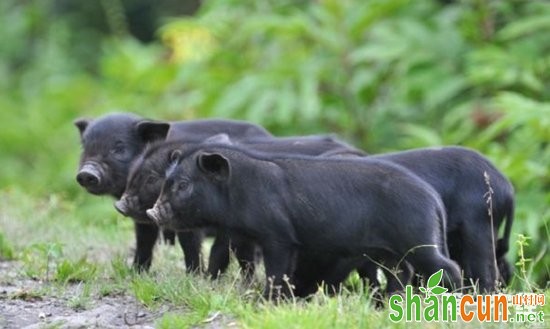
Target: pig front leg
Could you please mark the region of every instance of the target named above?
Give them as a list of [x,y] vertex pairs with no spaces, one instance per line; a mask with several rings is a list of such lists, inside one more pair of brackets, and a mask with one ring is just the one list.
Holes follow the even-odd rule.
[[159,234],[159,228],[155,225],[135,223],[136,249],[133,264],[134,269],[139,272],[148,271],[151,265],[153,253],[153,250]]
[[162,232],[163,237],[163,241],[167,244],[172,246],[175,245],[176,235],[176,234],[173,230],[165,229]]
[[203,235],[201,230],[195,229],[197,230],[183,231],[178,231],[177,234],[179,243],[183,251],[185,260],[186,270],[189,273],[199,273],[203,267],[202,265],[201,248]]
[[217,229],[216,236],[214,242],[211,248],[209,261],[208,272],[212,279],[216,279],[220,274],[225,272],[229,264],[230,258],[230,250],[233,252],[239,263],[241,269],[241,273],[246,284],[250,284],[253,279],[255,268],[255,251],[256,251],[254,242],[234,232],[230,233],[225,229]]
[[218,229],[216,233],[215,239],[210,251],[208,266],[208,272],[212,279],[217,279],[220,274],[225,272],[229,264],[230,250],[230,239],[228,233],[225,229]]

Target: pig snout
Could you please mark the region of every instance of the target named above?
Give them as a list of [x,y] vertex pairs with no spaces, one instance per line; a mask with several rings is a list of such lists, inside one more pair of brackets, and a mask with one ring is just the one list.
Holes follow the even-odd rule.
[[153,220],[154,221],[158,223],[160,220],[160,218],[158,208],[156,204],[155,207],[147,210],[146,212],[147,216]]
[[125,193],[122,196],[118,201],[116,201],[114,205],[115,209],[125,216],[130,216],[134,215],[140,211],[138,197],[136,196],[129,195]]
[[86,188],[91,188],[99,186],[101,182],[101,175],[99,170],[94,165],[90,164],[85,164],[81,168],[76,177],[77,182],[82,186]]
[[125,216],[128,216],[128,206],[127,199],[124,195],[120,200],[116,201],[114,205],[115,209],[120,213]]
[[156,202],[153,208],[147,210],[146,212],[149,218],[151,218],[158,225],[163,225],[167,223],[171,218],[172,217],[172,213],[170,205],[166,203],[159,204],[159,202]]

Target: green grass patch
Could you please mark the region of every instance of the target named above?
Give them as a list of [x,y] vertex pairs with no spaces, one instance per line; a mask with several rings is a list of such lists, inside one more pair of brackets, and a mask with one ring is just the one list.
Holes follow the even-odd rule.
[[22,269],[25,275],[33,279],[42,280],[48,280],[52,279],[56,264],[62,255],[62,245],[58,243],[35,243],[24,249],[20,258],[21,258],[23,265]]
[[75,310],[82,310],[86,309],[91,302],[93,297],[92,294],[92,285],[88,283],[85,283],[80,286],[80,291],[71,297],[70,298],[67,304],[70,307]]
[[97,265],[89,262],[86,258],[82,258],[75,262],[65,259],[58,264],[56,270],[54,280],[64,283],[86,282],[90,281],[94,279],[97,272]]
[[15,253],[13,248],[9,242],[7,240],[2,232],[0,232],[0,260],[13,260],[15,257]]
[[194,318],[191,318],[187,316],[175,313],[166,313],[157,321],[156,325],[158,329],[184,328],[188,328],[196,322]]

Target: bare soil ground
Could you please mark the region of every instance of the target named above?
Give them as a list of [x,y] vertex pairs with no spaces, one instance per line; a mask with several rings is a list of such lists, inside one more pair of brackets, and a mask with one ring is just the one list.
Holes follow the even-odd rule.
[[0,328],[10,329],[15,328],[113,328],[154,328],[154,321],[167,310],[160,310],[153,312],[143,307],[134,297],[126,295],[120,295],[90,298],[85,307],[71,306],[73,299],[81,295],[82,286],[78,284],[64,286],[61,293],[57,291],[53,292],[51,285],[43,282],[28,279],[18,273],[19,264],[15,262],[0,262]]

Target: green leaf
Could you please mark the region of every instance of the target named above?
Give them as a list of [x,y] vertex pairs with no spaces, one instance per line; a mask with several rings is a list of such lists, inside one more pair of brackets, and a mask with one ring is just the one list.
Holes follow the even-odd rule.
[[437,295],[447,292],[445,291],[449,291],[447,290],[449,289],[442,287],[437,286],[432,289],[431,288],[431,292],[433,295]]
[[426,293],[428,291],[423,287],[419,287],[419,289],[422,293]]
[[505,27],[498,33],[498,37],[503,40],[508,40],[521,37],[527,35],[535,33],[540,33],[543,31],[550,29],[550,21],[547,15],[544,14],[536,16],[528,16],[519,20],[515,22],[512,22]]
[[402,132],[405,134],[410,147],[427,146],[444,145],[443,141],[437,131],[433,127],[429,127],[412,123],[407,124],[402,124]]
[[437,286],[441,280],[443,272],[442,268],[441,270],[437,271],[436,273],[432,274],[428,280],[427,285],[428,288],[433,288]]

